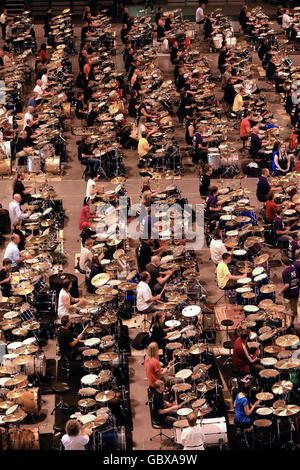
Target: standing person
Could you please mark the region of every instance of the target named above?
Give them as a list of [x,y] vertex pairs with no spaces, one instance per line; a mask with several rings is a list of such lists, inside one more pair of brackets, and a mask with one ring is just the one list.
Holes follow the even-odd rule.
[[[290,261],[294,262],[297,258],[296,258],[299,253],[295,253],[299,250],[300,250],[300,231],[298,231],[296,235],[295,239],[290,242],[288,250],[288,256]],[[299,272],[297,268],[298,277],[300,281],[300,271]]]
[[149,273],[145,271],[141,273],[141,280],[137,286],[137,309],[139,313],[146,314],[151,313],[154,309],[153,302],[161,298],[161,293],[153,297],[149,284],[151,277]]
[[63,283],[62,288],[59,293],[58,306],[58,310],[57,312],[59,317],[66,316],[66,315],[73,316],[78,316],[73,313],[76,308],[82,306],[86,305],[86,301],[83,297],[82,299],[77,298],[73,298],[70,293],[70,290],[73,282],[69,279],[64,279]]
[[183,429],[181,437],[181,442],[183,446],[183,450],[192,450],[190,451],[204,450],[204,441],[205,439],[203,431],[199,423],[197,425],[198,413],[194,411],[187,416],[187,420],[189,425],[189,427]]
[[0,17],[0,21],[2,30],[2,38],[4,41],[6,36],[5,33],[7,21],[7,9],[4,9]]
[[208,194],[208,190],[210,186],[212,171],[212,166],[207,164],[205,164],[203,170],[203,171],[200,175],[199,187],[199,191],[201,196],[207,196]]
[[52,18],[52,9],[53,8],[49,7],[45,16],[44,32],[44,36],[47,37],[48,37],[50,30],[50,22]]
[[249,396],[251,388],[250,382],[245,382],[247,383],[242,383],[242,387],[241,392],[238,393],[235,400],[234,407],[235,408],[234,421],[237,426],[244,428],[249,428],[251,425],[251,416],[255,408],[259,406],[260,402],[258,399],[253,406],[250,405],[249,400]]
[[92,173],[87,183],[86,190],[86,197],[90,198],[92,202],[94,200],[97,194],[97,190],[96,181],[97,181],[99,177],[97,173]]
[[80,423],[76,419],[72,419],[67,421],[65,429],[67,433],[62,437],[61,441],[63,445],[65,450],[85,450],[85,446],[89,441],[89,436],[88,431],[83,429]]
[[[291,315],[291,324],[292,326],[297,315],[298,300],[299,292],[299,281],[296,268],[293,264],[291,267],[289,260],[287,256],[282,256],[282,263],[285,268],[282,273],[282,277],[283,287],[279,293],[279,295],[283,295],[283,300],[286,307],[286,314]],[[285,319],[285,326],[286,324],[286,317]]]
[[2,293],[2,297],[9,297],[11,296],[11,292],[12,284],[11,286],[12,276],[11,271],[12,265],[12,261],[8,258],[4,258],[3,261],[3,267],[0,272],[0,286]]
[[291,161],[290,156],[286,151],[285,145],[281,145],[281,142],[277,141],[274,145],[273,150],[273,163],[272,168],[275,176],[282,176],[286,174],[290,169],[290,167]]
[[91,213],[90,210],[91,198],[89,197],[85,197],[83,203],[83,205],[80,212],[79,221],[79,229],[80,231],[91,226],[90,219],[96,215],[96,213]]
[[195,17],[195,21],[198,26],[199,24],[199,29],[200,27],[200,25],[204,23],[205,17],[204,13],[205,5],[204,3],[201,3],[197,9],[196,12]]

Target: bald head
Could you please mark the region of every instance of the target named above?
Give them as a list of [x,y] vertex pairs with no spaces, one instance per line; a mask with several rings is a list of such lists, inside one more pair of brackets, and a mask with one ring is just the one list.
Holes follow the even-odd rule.
[[156,255],[155,255],[151,257],[151,261],[153,265],[158,266],[160,265],[160,257]]
[[20,203],[22,199],[20,194],[15,193],[13,197],[15,201]]
[[254,126],[252,130],[255,134],[258,134],[259,132],[259,127],[258,126]]
[[18,245],[20,242],[20,236],[17,234],[13,234],[11,238],[12,242],[13,242]]

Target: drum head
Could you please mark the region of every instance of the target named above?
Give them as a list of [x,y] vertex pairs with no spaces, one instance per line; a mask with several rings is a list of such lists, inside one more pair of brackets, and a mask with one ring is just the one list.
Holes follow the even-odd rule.
[[177,410],[177,414],[180,416],[187,416],[194,411],[190,408],[182,408]]

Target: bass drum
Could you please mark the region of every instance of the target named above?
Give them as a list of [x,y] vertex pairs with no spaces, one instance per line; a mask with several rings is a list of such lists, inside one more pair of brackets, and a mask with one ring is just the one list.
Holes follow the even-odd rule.
[[30,356],[30,360],[25,366],[25,374],[32,376],[38,376],[45,377],[46,373],[46,358],[45,354],[41,353],[41,354],[33,356],[34,355]]
[[10,449],[13,450],[40,450],[39,441],[39,432],[37,427],[35,427],[31,429],[12,429],[9,431]]
[[10,399],[17,404],[21,405],[26,413],[29,413],[37,415],[40,413],[41,407],[41,396],[40,389],[37,387],[33,387],[35,388],[25,389],[22,393],[18,398]]

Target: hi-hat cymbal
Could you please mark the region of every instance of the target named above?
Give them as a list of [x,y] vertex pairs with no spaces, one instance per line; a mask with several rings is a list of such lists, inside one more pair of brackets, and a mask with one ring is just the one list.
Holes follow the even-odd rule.
[[157,302],[157,304],[155,306],[155,310],[163,311],[167,310],[171,310],[175,309],[176,306],[177,305],[172,302]]
[[276,354],[280,352],[281,350],[282,349],[278,346],[273,345],[269,346],[266,346],[264,349],[265,352],[269,354]]
[[264,293],[270,293],[275,291],[275,285],[273,284],[266,284],[268,285],[263,285],[260,289],[261,292]]
[[136,289],[137,285],[137,284],[130,282],[121,282],[123,283],[119,284],[118,288],[122,291],[131,291]]
[[29,295],[34,290],[34,286],[28,284],[28,285],[21,286],[18,288],[16,288],[14,292],[18,295]]
[[0,403],[0,409],[3,410],[7,410],[14,405],[14,402],[10,401],[4,401]]
[[259,301],[258,307],[264,310],[270,309],[272,308],[274,304],[272,300],[270,299],[265,299],[260,302]]
[[282,347],[289,347],[297,345],[299,341],[299,337],[295,335],[285,335],[279,337],[275,340],[275,344]]
[[118,318],[114,315],[109,315],[111,316],[100,316],[98,320],[100,325],[108,326],[113,324],[116,323],[117,319]]
[[293,383],[291,381],[285,380],[281,380],[283,381],[276,382],[272,387],[272,391],[274,394],[283,395],[291,391],[293,387]]
[[97,402],[107,402],[115,398],[115,392],[111,390],[106,390],[108,391],[104,391],[97,394],[95,398]]
[[54,220],[52,219],[47,219],[43,221],[42,220],[41,225],[43,227],[47,227],[45,228],[49,227],[54,224]]
[[124,183],[126,180],[127,179],[123,176],[120,176],[113,178],[111,181],[112,184],[116,184],[117,185],[121,183]]
[[19,398],[24,394],[24,390],[22,389],[15,389],[13,390],[8,392],[7,395],[7,399],[12,401]]
[[35,353],[38,351],[39,347],[33,344],[32,344],[30,345],[26,345],[22,346],[17,350],[18,354],[23,355],[30,355]]
[[96,287],[100,287],[108,282],[110,278],[109,274],[105,273],[100,273],[92,278],[91,283],[92,285]]
[[202,344],[196,344],[192,346],[189,350],[189,353],[193,355],[196,355],[201,354],[206,351],[207,347],[204,343]]
[[35,243],[37,244],[45,242],[47,239],[46,235],[41,235],[43,236],[35,236],[31,238],[30,243],[35,244]]
[[31,359],[29,355],[20,355],[12,361],[16,365],[24,365],[28,363]]
[[10,304],[18,304],[22,302],[22,298],[17,296],[11,296],[13,297],[9,297],[7,300],[7,303]]
[[300,193],[295,194],[292,198],[292,202],[298,204],[296,203],[300,203]]
[[211,380],[207,380],[209,381],[206,381],[197,385],[197,390],[202,393],[205,393],[212,390],[216,387],[216,382]]
[[284,407],[282,407],[276,408],[274,412],[276,416],[281,417],[292,416],[298,414],[300,410],[300,407],[296,405],[289,404]]
[[27,414],[26,412],[19,408],[17,411],[7,416],[4,416],[3,418],[3,422],[6,423],[17,423],[22,421],[26,418]]
[[116,237],[114,237],[112,238],[107,240],[106,242],[108,246],[116,246],[120,244],[123,240]]

